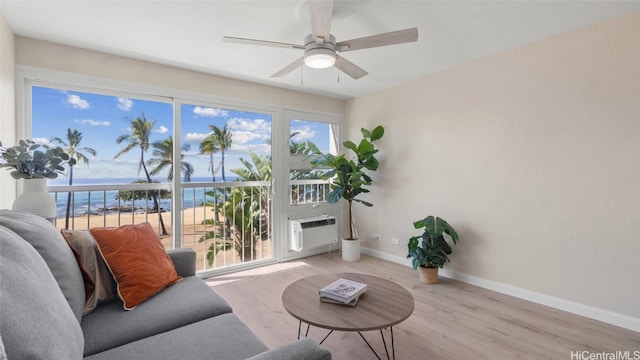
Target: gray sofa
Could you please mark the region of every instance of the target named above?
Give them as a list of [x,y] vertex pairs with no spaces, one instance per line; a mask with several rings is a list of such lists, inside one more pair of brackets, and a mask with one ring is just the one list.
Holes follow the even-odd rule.
[[95,310],[83,316],[85,293],[81,271],[70,248],[58,230],[44,219],[34,215],[0,209],[0,360],[5,355],[8,360],[30,359],[67,360],[84,358],[93,360],[116,359],[173,359],[278,359],[331,359],[330,353],[309,340],[296,341],[282,347],[270,350],[234,315],[230,305],[195,275],[195,252],[184,249],[168,251],[182,280],[158,293],[131,311],[125,311],[119,299],[99,304]]

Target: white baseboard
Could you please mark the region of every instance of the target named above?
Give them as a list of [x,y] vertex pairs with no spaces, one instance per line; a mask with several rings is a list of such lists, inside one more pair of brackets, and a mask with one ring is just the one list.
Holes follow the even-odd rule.
[[[448,270],[442,268],[439,275],[449,278],[508,295],[564,311],[596,320],[609,324],[638,332],[640,332],[640,319],[598,308],[555,297],[532,291],[497,282],[480,278],[473,276]],[[409,259],[362,247],[362,253],[368,255],[385,260],[410,267],[411,263]]]

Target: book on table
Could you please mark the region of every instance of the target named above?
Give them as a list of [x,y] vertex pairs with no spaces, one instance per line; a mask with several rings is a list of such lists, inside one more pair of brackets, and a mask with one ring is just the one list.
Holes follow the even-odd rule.
[[367,288],[366,284],[342,278],[337,280],[319,290],[319,296],[335,300],[345,304],[348,304],[365,292]]
[[355,298],[355,299],[348,303],[346,303],[326,297],[322,296],[320,296],[320,301],[326,303],[335,304],[340,305],[353,307],[357,305],[359,298],[359,296]]

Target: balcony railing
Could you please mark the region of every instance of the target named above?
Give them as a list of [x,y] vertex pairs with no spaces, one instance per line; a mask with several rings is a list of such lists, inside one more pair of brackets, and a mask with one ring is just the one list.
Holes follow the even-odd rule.
[[[157,232],[166,249],[174,248],[174,243],[181,247],[194,249],[197,256],[197,271],[212,270],[273,257],[272,229],[272,190],[270,181],[247,181],[218,183],[181,183],[180,197],[173,196],[170,183],[149,183],[96,185],[49,186],[48,190],[55,198],[57,205],[57,215],[55,224],[59,229],[85,230],[95,227],[111,227],[149,222]],[[291,180],[291,205],[325,202],[329,189],[329,182],[322,180]],[[172,211],[175,199],[181,199],[179,205],[180,213],[175,220]],[[173,236],[173,228],[179,229],[180,235]]]

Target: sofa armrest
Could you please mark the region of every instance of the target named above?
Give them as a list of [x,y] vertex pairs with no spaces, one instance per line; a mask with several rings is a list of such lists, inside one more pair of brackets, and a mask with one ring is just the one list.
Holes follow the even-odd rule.
[[194,276],[195,274],[195,267],[196,255],[194,249],[184,248],[178,249],[171,249],[167,250],[167,253],[173,262],[178,275],[183,277]]
[[254,356],[246,360],[297,360],[301,359],[310,360],[331,360],[332,356],[329,351],[321,347],[311,340],[305,337],[304,339],[276,348]]

